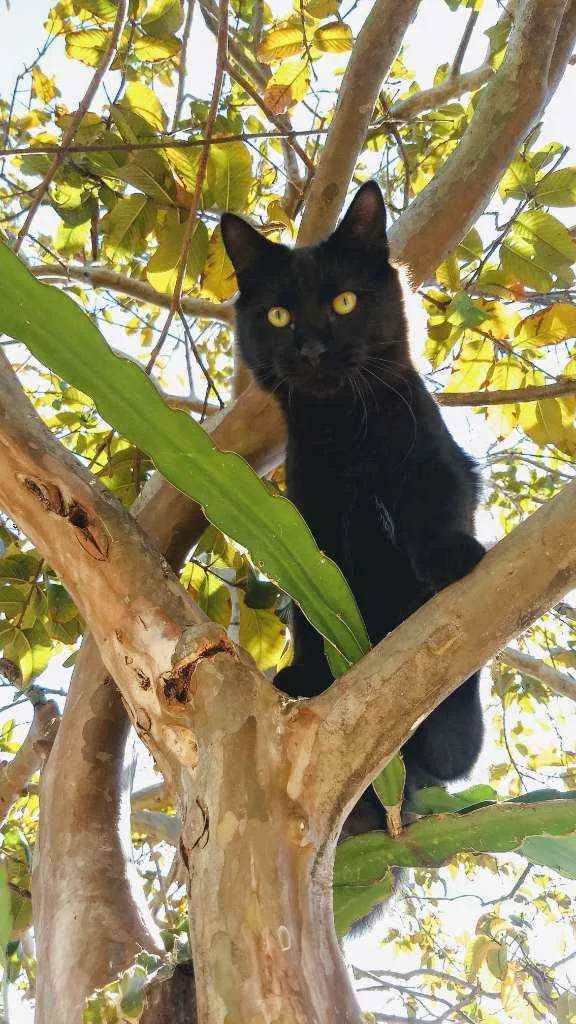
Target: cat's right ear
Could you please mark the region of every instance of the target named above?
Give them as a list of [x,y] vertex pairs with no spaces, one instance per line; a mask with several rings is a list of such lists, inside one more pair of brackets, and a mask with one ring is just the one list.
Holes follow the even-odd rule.
[[245,220],[237,215],[227,212],[222,215],[220,223],[222,235],[226,251],[237,275],[242,275],[257,261],[272,254],[272,251],[279,249],[278,245],[269,241]]

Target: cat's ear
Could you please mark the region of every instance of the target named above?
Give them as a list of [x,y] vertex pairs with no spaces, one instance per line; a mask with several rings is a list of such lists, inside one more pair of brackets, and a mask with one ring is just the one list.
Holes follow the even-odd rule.
[[386,224],[387,220],[385,204],[380,188],[375,181],[369,180],[359,188],[335,233],[340,238],[354,238],[372,245],[387,245]]
[[254,263],[263,257],[267,257],[281,247],[269,241],[244,219],[231,213],[224,213],[221,218],[220,225],[225,248],[237,274],[242,274]]

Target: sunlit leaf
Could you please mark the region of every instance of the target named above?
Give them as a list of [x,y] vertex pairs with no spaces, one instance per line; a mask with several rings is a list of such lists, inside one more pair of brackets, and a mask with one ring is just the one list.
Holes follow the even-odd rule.
[[177,32],[183,20],[183,0],[151,0],[141,21],[142,28],[149,35],[163,39]]
[[272,29],[266,33],[263,40],[258,49],[258,56],[261,61],[270,62],[283,59],[300,53],[304,47],[304,40],[301,28],[294,26]]
[[220,228],[218,227],[213,231],[208,244],[207,256],[202,279],[202,288],[216,299],[222,301],[230,298],[235,292],[237,287],[234,269],[229,259],[223,244]]
[[313,41],[320,51],[333,53],[346,52],[352,48],[353,42],[352,32],[349,26],[340,21],[336,21],[320,27],[314,32]]
[[244,209],[252,182],[252,164],[250,152],[247,146],[240,142],[221,145],[215,144],[210,148],[206,177],[207,185],[214,203],[219,209],[235,211]]
[[562,207],[576,206],[576,166],[556,170],[547,175],[536,185],[535,198],[543,205]]
[[[185,223],[180,223],[176,214],[170,213],[166,218],[164,227],[158,231],[158,247],[148,263],[146,273],[149,282],[158,291],[171,294],[175,286],[185,230]],[[190,287],[198,278],[204,266],[208,245],[208,233],[203,221],[197,220],[193,232],[188,253],[184,283],[185,288]]]
[[305,61],[290,61],[282,64],[267,83],[264,95],[265,100],[272,110],[277,113],[281,113],[293,106],[305,96],[309,81],[309,64]]

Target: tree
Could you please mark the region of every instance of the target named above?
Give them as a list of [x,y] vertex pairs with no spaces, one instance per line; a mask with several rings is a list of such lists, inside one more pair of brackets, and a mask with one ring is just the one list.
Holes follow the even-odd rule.
[[[357,1021],[361,1015],[337,944],[332,907],[334,851],[345,814],[373,779],[393,818],[400,798],[395,754],[417,723],[475,669],[492,659],[493,699],[499,715],[489,783],[457,795],[425,790],[414,809],[422,816],[395,838],[376,832],[344,842],[336,854],[334,909],[339,932],[390,891],[392,866],[412,868],[402,891],[409,913],[404,934],[390,929],[383,970],[355,973],[383,993],[386,1020],[488,1020],[495,1004],[502,1020],[572,1020],[575,998],[561,987],[565,956],[549,962],[531,946],[528,908],[559,927],[575,872],[574,744],[566,726],[575,688],[576,614],[567,595],[576,584],[574,455],[576,451],[575,243],[566,210],[576,204],[576,173],[561,142],[539,143],[539,125],[570,61],[576,28],[575,0],[517,0],[507,5],[447,2],[464,33],[451,61],[437,67],[432,86],[420,88],[403,43],[428,14],[418,0],[375,0],[340,12],[338,0],[305,0],[281,20],[260,0],[60,0],[47,15],[45,44],[4,100],[0,328],[6,335],[0,354],[0,633],[2,670],[13,704],[35,703],[31,733],[19,746],[8,721],[1,742],[14,757],[0,775],[4,857],[0,888],[0,929],[6,978],[35,992],[37,1023],[91,1021]],[[474,408],[476,425],[492,432],[485,462],[486,509],[505,535],[473,574],[436,597],[370,652],[346,580],[317,550],[292,507],[272,495],[282,489],[282,424],[273,399],[257,391],[232,349],[234,279],[217,225],[223,208],[246,213],[273,238],[310,244],[333,229],[351,182],[377,175],[391,211],[393,255],[406,264],[427,318],[426,359],[439,403]],[[266,676],[289,655],[285,592],[297,598],[328,642],[337,680],[313,701],[286,701]],[[458,952],[433,913],[444,863],[454,872],[511,874],[510,890],[483,902],[475,936]],[[155,760],[163,783],[134,797],[130,854],[128,733],[131,723]],[[67,58],[90,69],[80,105],[69,111],[49,62],[63,47]],[[208,99],[187,94],[187,76],[210,33],[216,40],[214,82]],[[61,722],[42,672],[65,648],[75,666]],[[479,17],[487,17],[488,53],[473,70],[461,70],[479,32]],[[515,851],[527,858],[521,873],[494,855]],[[187,961],[185,888],[189,894],[192,970]],[[419,955],[419,967],[396,969],[405,949]],[[229,450],[237,452],[271,484],[263,486]],[[38,977],[29,939],[31,889]],[[114,355],[114,345],[131,354],[146,371]]]

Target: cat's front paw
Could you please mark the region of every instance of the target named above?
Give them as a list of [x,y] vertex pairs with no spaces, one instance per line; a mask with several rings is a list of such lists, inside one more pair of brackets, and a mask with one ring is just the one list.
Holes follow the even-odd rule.
[[432,585],[434,589],[440,590],[465,576],[474,569],[484,556],[485,550],[483,546],[473,535],[458,531],[453,531],[448,534],[433,541],[420,551],[415,561],[415,568],[419,576]]

